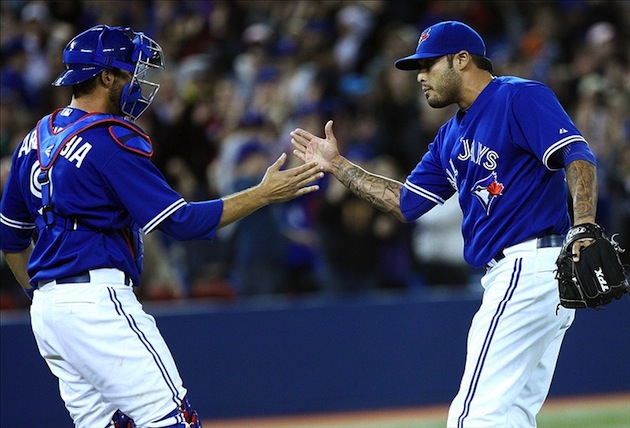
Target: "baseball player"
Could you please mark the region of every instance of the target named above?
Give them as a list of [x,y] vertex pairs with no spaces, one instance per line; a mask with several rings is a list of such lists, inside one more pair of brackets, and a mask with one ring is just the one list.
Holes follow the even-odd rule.
[[[573,320],[574,310],[559,307],[558,287],[554,277],[555,262],[565,235],[571,224],[567,200],[567,187],[573,199],[573,224],[594,223],[597,196],[595,159],[586,142],[549,88],[538,82],[512,77],[495,77],[481,35],[464,23],[446,20],[422,31],[415,54],[396,61],[398,70],[417,70],[417,79],[430,106],[438,109],[455,103],[460,109],[438,132],[428,151],[403,183],[371,173],[352,163],[339,153],[331,121],[325,125],[325,138],[318,138],[306,130],[298,129],[291,133],[295,154],[306,162],[316,161],[357,195],[403,222],[413,221],[456,193],[463,215],[464,257],[471,266],[486,268],[481,281],[484,293],[481,305],[470,326],[465,367],[459,390],[449,409],[447,425],[451,427],[533,427],[548,392],[563,337]],[[575,257],[590,242],[578,242],[574,248]]]
[[319,189],[313,182],[323,174],[314,163],[281,171],[285,154],[269,167],[258,185],[222,199],[190,203],[166,184],[165,179],[151,162],[152,148],[151,139],[133,122],[149,107],[160,86],[149,78],[151,71],[163,68],[163,53],[159,45],[145,34],[127,28],[98,25],[74,37],[63,50],[64,70],[52,85],[72,87],[72,103],[41,119],[15,151],[0,209],[1,248],[14,274],[28,294],[32,295],[31,321],[38,348],[53,374],[59,379],[60,394],[77,428],[125,427],[201,427],[200,420],[186,397],[187,392],[168,348],[151,316],[144,312],[132,289],[138,285],[142,268],[142,235],[158,229],[177,239],[212,239],[217,229],[243,217],[268,204],[285,201]]

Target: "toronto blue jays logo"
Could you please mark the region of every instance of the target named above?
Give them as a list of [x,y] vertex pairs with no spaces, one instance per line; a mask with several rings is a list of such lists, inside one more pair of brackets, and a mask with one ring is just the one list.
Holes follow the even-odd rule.
[[418,47],[419,47],[421,43],[428,39],[430,35],[431,28],[428,28],[422,33],[418,41]]
[[490,175],[483,179],[476,182],[472,188],[471,193],[477,198],[484,208],[487,215],[490,215],[491,208],[498,197],[503,194],[504,185],[497,181],[497,174],[493,171]]

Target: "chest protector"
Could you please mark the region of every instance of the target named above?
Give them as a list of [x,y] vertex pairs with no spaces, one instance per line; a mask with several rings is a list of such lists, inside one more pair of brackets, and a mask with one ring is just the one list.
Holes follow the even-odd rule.
[[79,230],[91,230],[102,233],[121,233],[128,244],[141,272],[143,247],[141,234],[138,227],[115,230],[107,230],[99,229],[85,225],[76,217],[65,217],[55,212],[52,202],[52,192],[50,180],[50,171],[54,163],[65,146],[79,134],[90,128],[101,126],[107,126],[110,135],[115,142],[127,150],[150,158],[153,153],[151,138],[138,127],[113,115],[97,113],[87,114],[60,130],[56,130],[53,124],[55,117],[61,110],[60,109],[42,118],[37,125],[37,154],[41,170],[37,179],[41,186],[42,204],[42,215],[37,220],[39,227],[60,227],[70,231]]

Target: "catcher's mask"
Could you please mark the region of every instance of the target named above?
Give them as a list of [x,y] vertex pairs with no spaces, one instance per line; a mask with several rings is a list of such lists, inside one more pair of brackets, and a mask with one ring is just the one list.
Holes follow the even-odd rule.
[[134,73],[130,82],[123,87],[120,103],[121,110],[131,121],[135,121],[149,106],[161,85],[151,80],[150,73],[164,68],[164,62],[162,48],[152,39],[140,32],[135,32],[131,28],[117,27],[110,27],[106,25],[97,25],[75,36],[66,46],[63,52],[63,62],[67,69],[51,84],[55,86],[68,86],[78,84],[95,76],[105,69],[117,68]]

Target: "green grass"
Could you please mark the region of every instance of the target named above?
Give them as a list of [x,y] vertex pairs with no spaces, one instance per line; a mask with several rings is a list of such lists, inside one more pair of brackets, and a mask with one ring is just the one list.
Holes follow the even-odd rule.
[[579,409],[567,409],[542,411],[538,419],[538,428],[630,428],[630,402],[626,407],[607,407],[600,409],[590,407]]
[[[329,418],[324,414],[321,419],[310,417],[303,418],[299,417],[286,419],[281,421],[263,418],[255,422],[232,421],[226,424],[219,422],[208,421],[207,425],[211,428],[361,428],[445,428],[447,407],[438,411],[420,417],[416,414],[407,412],[393,413],[386,415],[377,413],[364,415],[346,415]],[[545,405],[538,416],[538,428],[630,428],[630,395],[603,397],[592,400],[566,400],[551,402]]]
[[[554,409],[542,410],[538,417],[538,428],[630,428],[630,402],[628,406],[610,407],[599,409],[589,406],[578,409]],[[365,428],[444,428],[447,423],[441,418],[417,423],[401,422],[392,422],[392,424],[384,423],[365,426]]]
[[[630,428],[630,402],[628,406],[613,407],[607,406],[603,408],[599,409],[589,406],[576,409],[549,409],[541,411],[538,418],[538,428]],[[387,422],[380,421],[372,423],[361,424],[361,428],[444,428],[447,422],[442,418],[421,422],[397,421]]]

